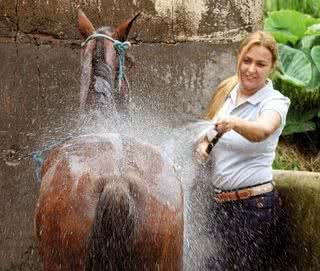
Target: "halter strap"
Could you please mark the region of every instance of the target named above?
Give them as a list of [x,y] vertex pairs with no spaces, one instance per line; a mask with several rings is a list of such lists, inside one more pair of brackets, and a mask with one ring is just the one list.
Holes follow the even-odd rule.
[[122,42],[111,37],[107,35],[98,33],[94,33],[88,37],[85,41],[81,43],[81,47],[83,48],[87,45],[90,40],[97,38],[102,38],[107,39],[113,42],[113,45],[117,51],[119,63],[118,80],[118,91],[120,95],[121,83],[124,79],[127,84],[129,90],[131,88],[130,87],[125,75],[124,68],[125,70],[125,56],[126,50],[127,50],[131,47],[131,43],[127,41],[123,42]]

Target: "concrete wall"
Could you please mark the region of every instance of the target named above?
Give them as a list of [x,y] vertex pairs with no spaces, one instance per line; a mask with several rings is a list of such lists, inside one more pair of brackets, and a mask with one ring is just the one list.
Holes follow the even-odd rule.
[[79,5],[96,26],[117,24],[138,12],[143,13],[132,29],[130,39],[134,44],[131,53],[137,62],[132,82],[133,108],[149,110],[156,114],[174,115],[179,122],[180,115],[197,116],[207,104],[213,87],[221,80],[234,72],[237,43],[245,34],[261,27],[262,17],[262,0],[226,0],[222,1],[200,0],[69,0],[0,0],[0,145],[1,149],[0,158],[0,270],[39,270],[41,266],[33,239],[33,212],[38,193],[39,185],[36,180],[34,163],[29,155],[20,161],[5,161],[12,156],[23,156],[65,136],[66,132],[72,130],[77,118],[79,85],[80,39],[76,25],[76,9]]
[[76,9],[80,6],[92,20],[95,25],[116,25],[129,16],[142,12],[143,16],[136,28],[135,40],[145,42],[160,42],[197,41],[202,40],[219,42],[236,41],[242,38],[245,33],[261,26],[262,18],[262,1],[244,0],[230,0],[222,1],[200,0],[195,1],[191,0],[122,0],[115,1],[108,0],[2,0],[0,4],[0,36],[33,42],[33,36],[63,40],[78,39],[79,35],[75,25],[76,19]]
[[287,171],[278,171],[274,171],[274,178],[278,189],[283,199],[284,206],[283,206],[288,215],[288,229],[287,234],[289,238],[287,254],[287,261],[285,266],[286,270],[303,270],[314,271],[319,270],[320,266],[320,187],[320,173]]

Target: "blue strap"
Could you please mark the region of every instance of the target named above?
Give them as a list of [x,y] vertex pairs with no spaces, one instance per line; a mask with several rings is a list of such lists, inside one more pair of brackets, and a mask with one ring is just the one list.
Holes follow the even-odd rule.
[[37,180],[40,184],[41,180],[41,171],[43,164],[44,161],[43,156],[43,152],[44,152],[48,151],[57,146],[72,138],[72,136],[67,136],[67,137],[57,142],[48,144],[41,150],[32,152],[31,155],[36,164],[36,174]]
[[40,184],[41,180],[41,169],[43,164],[42,151],[32,152],[32,157],[35,161],[36,165],[36,174],[37,180]]

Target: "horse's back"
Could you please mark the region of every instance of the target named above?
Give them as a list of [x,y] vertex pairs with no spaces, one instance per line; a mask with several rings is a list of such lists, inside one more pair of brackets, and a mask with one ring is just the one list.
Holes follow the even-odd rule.
[[117,134],[91,134],[71,139],[51,152],[46,160],[42,170],[43,175],[39,199],[36,212],[36,233],[39,240],[39,247],[47,270],[83,270],[89,247],[92,242],[92,227],[97,221],[97,206],[112,198],[109,194],[114,193],[115,200],[121,204],[121,191],[130,198],[128,202],[134,206],[130,212],[134,210],[134,238],[132,246],[128,252],[130,257],[136,259],[141,259],[140,266],[144,269],[176,270],[181,268],[182,262],[178,262],[182,255],[183,221],[183,200],[181,184],[176,175],[173,165],[157,148],[150,144],[142,143],[130,137],[121,137]]

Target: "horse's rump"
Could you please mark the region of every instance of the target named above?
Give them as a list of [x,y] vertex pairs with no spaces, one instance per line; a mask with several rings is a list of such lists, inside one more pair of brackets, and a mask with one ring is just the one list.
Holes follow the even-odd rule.
[[165,158],[157,148],[149,144],[142,143],[130,137],[121,137],[117,134],[93,134],[78,137],[65,142],[62,146],[51,152],[44,165],[40,195],[36,212],[36,231],[39,241],[40,252],[43,256],[46,270],[59,270],[63,269],[78,270],[84,270],[86,258],[88,270],[100,270],[102,265],[105,270],[120,270],[125,266],[139,270],[179,270],[182,265],[182,260],[183,216],[183,200],[181,184],[177,178],[172,163]]

